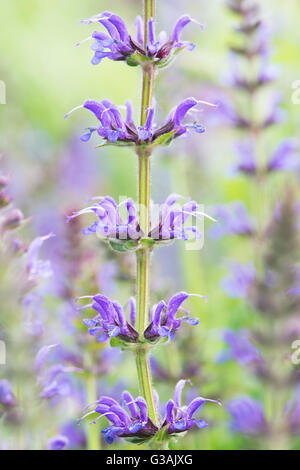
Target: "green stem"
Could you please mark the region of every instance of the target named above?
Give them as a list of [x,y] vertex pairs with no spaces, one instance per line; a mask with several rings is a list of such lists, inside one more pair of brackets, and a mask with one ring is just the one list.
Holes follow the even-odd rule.
[[146,401],[148,410],[148,414],[150,418],[154,424],[158,425],[157,411],[156,410],[152,387],[151,376],[149,361],[149,353],[145,347],[141,346],[140,348],[137,348],[136,355],[136,361],[137,369],[140,391],[142,395]]
[[[87,424],[87,450],[101,450],[100,438],[98,426],[91,424]],[[91,372],[87,378],[87,384],[88,403],[94,403],[97,398],[97,380],[96,376]]]
[[[141,340],[143,340],[144,331],[147,326],[149,318],[149,301],[150,263],[151,251],[147,248],[137,251],[137,285],[136,289],[137,293],[137,329]],[[138,172],[138,188],[139,220],[140,226],[145,235],[148,236],[150,224],[150,157],[151,153],[149,149],[141,146],[137,150],[139,171]],[[146,346],[141,345],[136,350],[136,356],[137,372],[140,391],[147,403],[149,418],[158,426],[157,413],[154,400],[149,361],[149,354]],[[141,127],[145,124],[149,108],[152,106],[152,98],[154,82],[154,69],[152,64],[149,64],[143,68],[142,102],[141,107]],[[155,0],[144,0],[144,9],[145,15],[144,19],[145,29],[145,45],[148,41],[148,21],[150,17],[154,18],[155,4]]]

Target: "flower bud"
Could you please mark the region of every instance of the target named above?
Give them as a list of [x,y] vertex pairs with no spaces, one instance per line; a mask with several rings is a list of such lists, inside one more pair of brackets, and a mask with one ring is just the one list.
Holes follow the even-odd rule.
[[[4,192],[2,190],[0,193],[0,209],[5,207],[9,205],[12,201],[11,197]],[[1,188],[1,184],[0,186]]]
[[13,230],[17,228],[21,223],[23,221],[24,217],[23,213],[18,209],[13,209],[7,216],[5,220],[2,225],[2,229],[5,230]]

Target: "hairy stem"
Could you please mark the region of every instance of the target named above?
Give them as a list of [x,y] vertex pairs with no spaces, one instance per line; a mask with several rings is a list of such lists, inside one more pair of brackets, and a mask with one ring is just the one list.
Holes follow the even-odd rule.
[[[147,248],[137,251],[137,329],[139,333],[140,339],[143,339],[143,334],[148,322],[149,306],[150,257],[152,252]],[[146,237],[149,233],[150,221],[150,151],[146,148],[141,147],[137,152],[139,169],[138,176],[138,190],[139,218],[140,226]],[[156,424],[158,424],[157,414],[153,395],[148,352],[145,346],[141,345],[137,350],[136,355],[137,372],[140,390],[147,403],[148,411],[150,419]],[[152,106],[152,97],[154,81],[154,70],[151,63],[143,68],[142,100],[141,109],[141,127],[145,124],[149,108]],[[145,45],[148,41],[148,21],[150,17],[154,18],[155,0],[144,0],[144,8],[145,16],[144,20]]]

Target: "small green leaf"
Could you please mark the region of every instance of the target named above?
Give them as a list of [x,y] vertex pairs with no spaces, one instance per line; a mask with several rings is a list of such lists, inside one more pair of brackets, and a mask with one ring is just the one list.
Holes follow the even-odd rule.
[[139,240],[131,240],[127,241],[125,245],[127,250],[132,251],[130,250],[135,250],[137,249],[139,244]]
[[177,129],[175,129],[166,134],[164,134],[157,138],[152,145],[153,146],[166,145],[166,146],[170,144],[173,139],[175,132],[176,134]]
[[121,243],[118,241],[116,241],[110,240],[109,243],[110,248],[114,251],[118,252],[123,253],[129,250],[126,249],[125,243]]

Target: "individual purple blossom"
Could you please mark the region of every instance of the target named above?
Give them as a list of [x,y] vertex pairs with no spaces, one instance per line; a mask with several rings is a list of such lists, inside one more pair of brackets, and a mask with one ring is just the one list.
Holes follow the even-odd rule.
[[263,361],[262,357],[257,349],[250,341],[248,332],[242,331],[236,332],[232,330],[226,330],[223,336],[223,338],[229,348],[223,353],[221,355],[219,359],[220,362],[224,362],[226,360],[232,359],[238,362],[242,366],[246,366],[244,365],[259,363]]
[[78,45],[90,39],[94,40],[91,48],[94,53],[92,64],[97,65],[105,58],[115,61],[127,61],[131,56],[135,55],[136,61],[132,61],[130,65],[136,65],[142,62],[147,58],[157,64],[162,64],[171,56],[182,49],[193,50],[195,46],[191,43],[180,39],[181,31],[192,22],[204,27],[187,15],[180,17],[176,23],[170,38],[164,30],[156,38],[155,31],[155,23],[153,17],[148,20],[148,42],[145,49],[144,40],[144,23],[140,15],[136,19],[136,39],[129,34],[126,24],[120,16],[107,11],[89,18],[81,21],[83,23],[90,24],[97,23],[101,24],[107,31],[107,33],[96,30],[85,40],[76,44]]
[[[103,295],[99,294],[95,296],[85,296],[78,299],[79,300],[92,299],[92,303],[88,304],[79,310],[90,308],[97,311],[97,315],[91,319],[84,319],[83,322],[88,328],[91,336],[95,336],[99,342],[103,342],[110,338],[117,337],[126,342],[133,343],[138,342],[139,335],[135,329],[136,306],[134,297],[129,299],[130,321],[127,321],[123,307],[118,302],[114,302]],[[188,294],[184,292],[179,292],[172,297],[167,304],[162,300],[151,309],[151,316],[149,325],[144,332],[144,336],[148,341],[153,342],[163,338],[169,337],[173,339],[176,331],[180,328],[182,322],[186,322],[192,325],[197,325],[200,320],[190,317],[188,312],[182,309],[182,305],[190,296],[195,296],[206,299],[205,297],[194,294]],[[178,311],[183,311],[184,316],[176,317]]]
[[[204,299],[207,298],[196,294],[188,294],[185,292],[179,292],[171,297],[167,305],[164,301],[161,301],[151,309],[151,321],[144,333],[144,337],[150,341],[155,341],[160,338],[164,338],[169,337],[173,339],[176,331],[180,328],[182,322],[186,322],[194,326],[198,325],[199,321],[197,318],[191,318],[188,312],[182,309],[182,305],[189,297],[194,296]],[[175,317],[179,311],[183,311],[185,315],[181,317]]]
[[213,238],[219,238],[227,234],[230,235],[234,235],[249,236],[255,234],[255,228],[246,208],[242,202],[238,201],[233,203],[225,205],[219,205],[214,208],[214,215],[219,222],[216,226],[212,227],[210,233]]
[[[101,415],[91,423],[94,424],[103,417],[106,417],[112,424],[101,431],[104,435],[106,441],[111,445],[117,437],[136,438],[143,440],[154,437],[160,429],[166,428],[168,435],[176,434],[187,431],[196,425],[200,428],[206,427],[207,423],[202,420],[195,419],[194,415],[205,402],[213,402],[220,405],[219,401],[198,397],[193,400],[186,406],[181,406],[181,396],[184,385],[189,380],[180,380],[177,384],[175,388],[173,400],[169,400],[166,406],[165,414],[165,418],[159,417],[159,428],[149,419],[147,405],[144,397],[137,397],[135,400],[128,391],[124,391],[122,395],[122,404],[110,397],[106,396],[101,397],[97,402],[96,406],[82,417],[79,421],[96,413]],[[158,408],[159,397],[155,394],[156,408]]]
[[167,430],[168,434],[173,434],[187,431],[195,425],[201,429],[207,427],[208,423],[201,419],[195,419],[194,415],[205,402],[212,402],[221,405],[220,401],[198,397],[194,398],[187,406],[181,406],[181,397],[184,386],[190,380],[180,380],[177,384],[175,388],[173,400],[171,399],[167,402],[166,409],[166,417],[163,426],[168,426]]
[[146,402],[143,397],[137,397],[135,400],[128,391],[124,391],[122,395],[122,403],[121,405],[113,398],[106,396],[102,396],[97,402],[96,407],[84,415],[79,421],[80,422],[88,416],[93,415],[96,413],[100,415],[90,424],[94,424],[103,417],[106,417],[112,424],[101,431],[107,443],[111,445],[117,437],[135,437],[145,439],[154,436],[159,429],[153,424],[148,415],[148,410]]
[[13,407],[17,405],[17,400],[12,390],[12,387],[10,383],[7,379],[4,379],[0,380],[0,405],[2,405],[5,407]]
[[282,141],[271,157],[268,163],[267,168],[268,172],[279,171],[290,171],[299,170],[300,166],[299,144],[296,139],[291,138],[287,138]]
[[84,319],[83,322],[88,328],[91,336],[95,336],[99,342],[105,342],[108,338],[118,337],[124,341],[134,343],[138,341],[138,334],[134,327],[135,325],[136,310],[135,299],[131,298],[129,300],[130,315],[131,325],[126,319],[123,307],[118,302],[112,301],[107,297],[100,294],[93,296],[85,296],[78,299],[78,300],[85,299],[92,299],[92,302],[79,310],[91,308],[97,312],[97,315],[92,319]]
[[126,116],[124,120],[118,106],[106,99],[99,102],[92,100],[88,100],[82,105],[75,108],[65,115],[65,119],[74,111],[78,109],[84,108],[92,112],[98,120],[98,126],[88,128],[88,132],[81,136],[81,140],[85,142],[89,141],[93,133],[95,132],[106,141],[112,144],[119,143],[125,145],[141,145],[154,143],[158,139],[166,136],[170,141],[175,138],[188,133],[190,128],[201,134],[205,131],[204,127],[195,122],[184,123],[183,121],[190,110],[201,104],[212,106],[216,105],[204,101],[200,101],[193,98],[187,98],[171,111],[165,122],[159,127],[155,126],[154,121],[154,108],[149,109],[145,125],[143,126],[136,125],[133,118],[133,111],[131,102],[127,99],[126,106]]
[[[192,200],[187,200],[183,205],[179,205],[178,201],[185,198],[177,194],[171,194],[161,207],[151,205],[150,230],[148,234],[144,234],[139,225],[138,214],[136,206],[132,199],[128,199],[118,204],[110,197],[94,198],[95,202],[99,198],[99,201],[84,209],[71,215],[68,219],[69,220],[84,214],[95,214],[98,219],[89,227],[83,230],[84,235],[88,235],[96,233],[104,239],[133,240],[140,240],[146,236],[156,241],[180,239],[187,240],[191,237],[197,239],[202,236],[198,228],[192,225],[187,225],[188,219],[193,217],[198,218],[204,216],[214,221],[214,219],[203,213],[196,202]],[[124,206],[127,212],[126,221],[121,217],[121,210]]]
[[242,264],[237,262],[233,262],[231,266],[231,272],[228,276],[224,277],[221,283],[223,289],[230,297],[235,298],[245,298],[247,295],[256,277],[256,271],[252,263],[246,264]]
[[262,435],[266,433],[268,428],[263,406],[261,402],[248,397],[243,397],[238,399],[234,399],[228,402],[227,408],[232,417],[231,426],[232,429],[241,433],[249,435]]
[[48,450],[58,451],[60,450],[64,450],[67,446],[69,442],[68,438],[66,436],[62,435],[56,435],[47,442],[47,446]]

